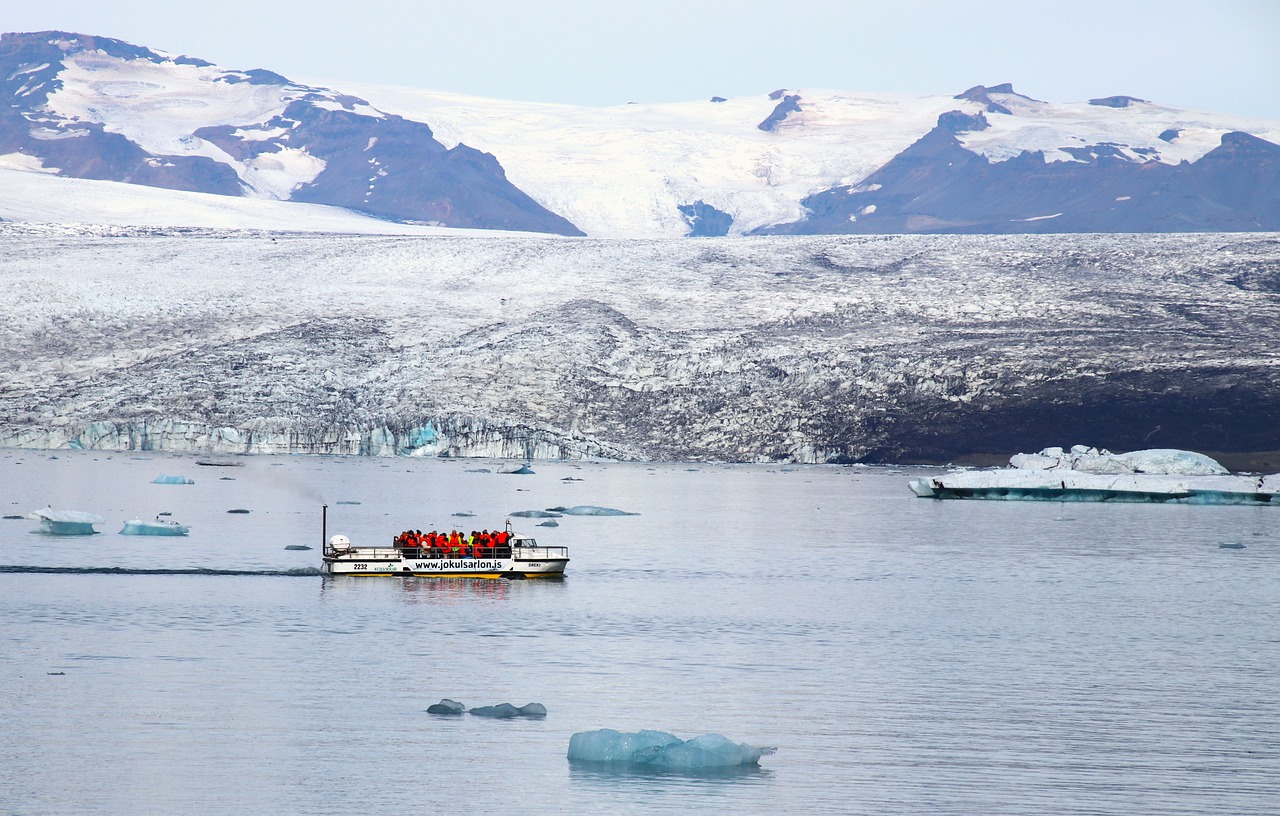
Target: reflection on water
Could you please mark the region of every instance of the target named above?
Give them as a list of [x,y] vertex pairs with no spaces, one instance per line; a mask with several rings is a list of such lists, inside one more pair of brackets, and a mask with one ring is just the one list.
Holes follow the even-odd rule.
[[671,785],[696,785],[703,784],[713,787],[718,784],[739,784],[746,781],[762,784],[772,782],[777,773],[759,765],[734,766],[697,769],[666,769],[645,765],[615,762],[602,762],[571,760],[569,766],[571,779],[576,783],[587,785],[595,784],[610,787],[621,785],[635,785],[639,787]]

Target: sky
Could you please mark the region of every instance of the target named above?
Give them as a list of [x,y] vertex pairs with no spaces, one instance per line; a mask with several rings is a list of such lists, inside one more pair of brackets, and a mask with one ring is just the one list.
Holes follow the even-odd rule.
[[318,82],[340,89],[342,81],[415,87],[497,98],[601,106],[638,102],[669,102],[766,93],[781,88],[954,95],[974,85],[1012,82],[1017,91],[1045,101],[1072,102],[1121,93],[1164,104],[1280,120],[1280,0],[1042,0],[963,2],[952,0],[632,0],[475,0],[444,2],[425,0],[225,0],[194,2],[187,0],[59,0],[43,3],[0,0],[0,31],[62,30],[113,37],[167,52],[200,57],[226,68],[267,68],[299,81]]

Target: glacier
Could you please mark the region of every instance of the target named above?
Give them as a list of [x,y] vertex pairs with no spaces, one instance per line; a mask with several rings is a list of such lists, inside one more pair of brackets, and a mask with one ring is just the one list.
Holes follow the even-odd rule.
[[568,760],[583,762],[609,762],[654,769],[691,771],[757,765],[762,756],[773,753],[775,749],[758,747],[733,742],[724,736],[712,733],[685,740],[665,732],[648,730],[630,733],[606,729],[578,733],[571,736],[568,752]]
[[832,463],[851,462],[945,463],[972,456],[1042,449],[1045,439],[1090,439],[1114,451],[1169,448],[1206,451],[1234,470],[1231,455],[1280,450],[1280,352],[1261,339],[1280,335],[1280,236],[1273,234],[1134,236],[865,236],[612,240],[568,238],[338,235],[230,230],[168,230],[0,223],[7,251],[0,259],[0,447],[228,454],[287,453],[500,458]]

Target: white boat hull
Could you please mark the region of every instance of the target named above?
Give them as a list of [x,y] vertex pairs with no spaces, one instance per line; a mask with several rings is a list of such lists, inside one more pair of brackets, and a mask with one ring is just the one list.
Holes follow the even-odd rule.
[[532,548],[510,548],[511,557],[469,558],[423,558],[407,557],[403,551],[387,548],[353,548],[349,550],[325,553],[323,560],[322,573],[330,575],[378,576],[411,576],[485,578],[559,578],[563,576],[569,560],[564,547],[536,547]]

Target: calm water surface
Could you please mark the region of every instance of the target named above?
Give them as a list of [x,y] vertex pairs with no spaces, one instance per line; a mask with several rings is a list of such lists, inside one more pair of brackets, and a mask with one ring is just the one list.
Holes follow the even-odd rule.
[[[256,457],[237,468],[200,467],[189,457],[0,451],[0,512],[20,515],[45,505],[95,512],[109,520],[93,538],[33,535],[34,521],[0,520],[0,690],[4,698],[0,750],[0,814],[395,814],[436,812],[1010,814],[1275,814],[1280,805],[1280,508],[941,502],[913,498],[905,486],[913,471],[861,468],[535,463],[535,476],[500,475],[495,462]],[[381,543],[405,527],[494,527],[511,511],[584,503],[622,508],[636,517],[563,517],[555,529],[522,518],[516,528],[570,548],[572,562],[564,582],[320,577],[320,508],[330,503],[329,532]],[[709,732],[779,749],[756,770],[725,775],[631,774],[569,764],[564,756],[574,731],[662,729],[686,738]],[[512,721],[433,717],[424,709],[446,696],[468,705],[543,703],[546,719]],[[123,521],[165,511],[194,528],[185,540],[118,536]],[[160,473],[188,475],[194,486],[150,485]]]

